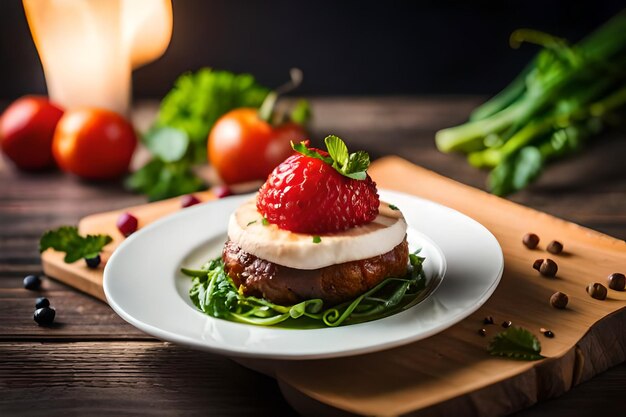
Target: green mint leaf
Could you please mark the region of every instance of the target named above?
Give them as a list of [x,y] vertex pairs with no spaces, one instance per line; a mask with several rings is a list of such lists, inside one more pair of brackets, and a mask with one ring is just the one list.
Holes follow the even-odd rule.
[[144,136],[143,141],[152,154],[165,162],[173,162],[178,161],[184,157],[186,153],[190,143],[188,135],[185,131],[171,127],[158,127],[151,130]]
[[107,235],[87,235],[86,237],[80,236],[76,227],[70,226],[64,226],[55,230],[51,230],[44,233],[40,240],[40,245],[39,250],[42,252],[50,248],[67,254],[63,260],[67,263],[72,263],[82,258],[91,258],[96,256],[101,252],[102,248],[111,242],[112,238]]
[[346,173],[362,173],[365,178],[365,173],[368,168],[370,164],[370,160],[369,156],[366,152],[362,151],[358,151],[358,152],[350,154],[347,166],[345,169]]
[[398,211],[399,209],[398,207],[392,204],[389,204],[388,206],[391,210]]
[[333,160],[333,167],[339,171],[339,172],[344,173],[349,161],[349,155],[347,147],[345,143],[338,137],[334,135],[330,135],[325,138],[325,144],[327,148],[328,152],[330,156]]
[[290,115],[290,119],[294,122],[301,125],[305,125],[310,119],[312,114],[309,102],[305,99],[301,99],[297,101],[294,107],[291,111]]
[[320,236],[313,236],[312,241],[314,242],[312,243],[318,244],[322,242],[320,241],[322,241]]
[[521,360],[538,360],[545,357],[540,354],[541,346],[539,340],[529,331],[520,327],[511,327],[506,330],[497,334],[489,344],[488,351],[491,355],[500,356]]
[[257,221],[258,220],[255,220],[248,222],[246,226],[248,227],[249,226],[256,223]]
[[263,226],[268,226],[270,223],[268,219],[267,218],[263,218],[262,221]]

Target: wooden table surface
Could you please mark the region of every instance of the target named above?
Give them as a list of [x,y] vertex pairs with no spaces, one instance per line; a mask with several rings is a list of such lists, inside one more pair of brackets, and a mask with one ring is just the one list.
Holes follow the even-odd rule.
[[[37,240],[45,230],[63,225],[76,224],[82,216],[145,202],[144,197],[128,194],[119,183],[86,183],[60,173],[26,174],[15,171],[4,161],[0,161],[0,416],[23,415],[208,415],[231,416],[256,415],[295,415],[272,379],[248,370],[221,356],[195,351],[153,339],[124,322],[107,305],[52,280],[45,278],[41,292],[22,289],[23,276],[41,272]],[[433,143],[434,131],[461,122],[479,101],[475,98],[321,98],[313,100],[315,118],[311,136],[318,139],[329,133],[337,134],[350,142],[352,147],[365,148],[374,157],[397,154],[415,163],[470,185],[483,188],[485,174],[468,166],[462,157],[437,153]],[[626,133],[607,134],[581,154],[548,169],[540,181],[529,189],[511,197],[515,201],[622,239],[626,239]],[[563,396],[519,412],[517,417],[593,415],[601,411],[615,416],[624,411],[626,403],[626,364],[622,364],[575,388]],[[47,296],[57,311],[56,325],[51,328],[38,327],[32,319],[35,297]],[[154,103],[137,106],[134,116],[137,125],[144,128],[154,115]]]

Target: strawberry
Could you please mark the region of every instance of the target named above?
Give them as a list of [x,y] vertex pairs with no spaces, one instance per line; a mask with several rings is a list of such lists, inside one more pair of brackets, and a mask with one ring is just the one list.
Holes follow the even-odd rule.
[[295,232],[311,234],[324,234],[338,232],[370,222],[375,219],[378,214],[379,199],[375,184],[365,171],[369,165],[369,156],[364,152],[349,154],[345,143],[336,136],[328,136],[325,141],[329,152],[307,147],[305,142],[292,146],[297,152],[276,167],[260,190],[257,199],[257,209],[270,222],[281,228]]

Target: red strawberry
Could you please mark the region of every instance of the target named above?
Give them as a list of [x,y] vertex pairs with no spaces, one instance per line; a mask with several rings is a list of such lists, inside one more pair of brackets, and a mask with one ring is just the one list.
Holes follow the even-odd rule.
[[365,174],[365,179],[359,180],[350,178],[328,163],[333,161],[326,152],[316,149],[308,149],[307,155],[319,154],[314,157],[296,153],[276,167],[260,190],[257,199],[257,209],[271,223],[277,224],[280,228],[300,233],[321,234],[338,232],[373,221],[378,214],[379,199],[375,184],[369,176]]

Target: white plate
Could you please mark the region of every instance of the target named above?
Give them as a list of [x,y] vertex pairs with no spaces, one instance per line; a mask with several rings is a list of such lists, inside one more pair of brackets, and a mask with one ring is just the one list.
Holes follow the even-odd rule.
[[503,255],[497,240],[486,228],[465,215],[436,203],[405,194],[380,190],[380,198],[401,208],[409,226],[408,239],[411,250],[422,247],[421,255],[427,257],[424,266],[432,290],[422,302],[404,311],[383,319],[343,327],[302,330],[265,327],[236,323],[210,317],[197,310],[188,298],[190,279],[178,272],[181,267],[197,267],[208,259],[219,255],[226,236],[227,221],[231,212],[250,196],[231,197],[191,207],[162,219],[134,233],[114,253],[104,269],[104,290],[109,304],[121,317],[141,330],[160,339],[232,356],[280,359],[313,359],[355,355],[399,346],[431,336],[462,320],[480,307],[495,290],[503,271]]

